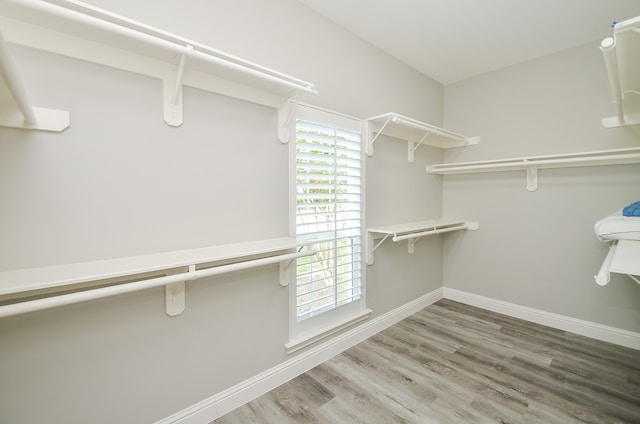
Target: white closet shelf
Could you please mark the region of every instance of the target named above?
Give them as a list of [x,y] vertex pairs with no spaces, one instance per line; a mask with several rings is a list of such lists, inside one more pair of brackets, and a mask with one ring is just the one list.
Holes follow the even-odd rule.
[[602,122],[603,126],[608,128],[640,124],[640,16],[628,20],[616,23],[613,28],[613,36],[604,39],[599,46],[602,51],[607,71],[615,109],[616,115],[611,117],[603,118]]
[[279,112],[279,136],[283,142],[287,142],[289,135],[288,125],[293,115],[294,102],[289,101],[305,94],[317,94],[313,84],[220,51],[202,44],[77,1],[67,0],[0,0],[0,26],[9,42],[161,79],[163,83],[164,105],[164,118],[168,125],[177,126],[182,125],[182,87],[185,85],[277,108]]
[[366,134],[367,154],[372,157],[374,144],[380,135],[386,135],[402,139],[407,140],[408,144],[408,159],[411,164],[414,160],[414,152],[421,145],[427,145],[439,148],[449,148],[473,145],[479,143],[479,137],[468,137],[410,118],[395,113],[392,112],[366,119],[367,127]]
[[[184,311],[184,283],[205,277],[276,263],[280,264],[280,285],[287,286],[290,280],[293,262],[296,258],[316,254],[313,250],[301,251],[309,244],[289,238],[281,238],[242,243],[160,253],[138,256],[62,265],[0,272],[0,305],[0,318],[38,310],[162,286],[166,287],[167,314],[171,316],[178,315]],[[32,298],[36,300],[23,300]]]
[[640,163],[640,148],[627,148],[577,153],[505,159],[485,161],[467,162],[445,164],[427,165],[427,173],[445,175],[525,170],[527,174],[526,178],[528,191],[535,191],[538,186],[538,169],[612,165]]
[[[374,252],[383,242],[389,238],[395,242],[407,240],[408,244],[408,253],[413,255],[415,243],[422,237],[436,235],[455,231],[468,230],[476,230],[480,227],[478,223],[452,219],[444,219],[442,218],[416,222],[390,225],[381,227],[367,228],[367,264],[372,265],[374,261]],[[375,239],[381,239],[376,245]]]
[[611,272],[615,273],[626,274],[640,285],[640,279],[636,276],[640,276],[640,241],[632,240],[620,240],[612,244],[608,253],[599,272],[595,277],[596,283],[603,286],[609,283]]
[[3,35],[0,30],[0,126],[18,128],[59,132],[67,128],[70,121],[69,112],[65,111],[35,107],[31,105],[25,88],[20,77],[18,69],[7,46]]

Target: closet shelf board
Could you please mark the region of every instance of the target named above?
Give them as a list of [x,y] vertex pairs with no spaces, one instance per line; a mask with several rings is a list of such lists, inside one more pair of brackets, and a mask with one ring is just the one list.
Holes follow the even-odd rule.
[[505,159],[428,165],[425,170],[429,173],[446,175],[512,171],[523,170],[527,172],[527,188],[531,191],[535,191],[538,186],[538,169],[562,168],[592,166],[617,165],[640,163],[640,148],[627,148],[625,149],[617,149],[587,152]]
[[[440,218],[430,220],[408,223],[395,224],[386,226],[367,228],[367,264],[372,265],[374,261],[374,251],[386,240],[391,237],[392,241],[397,242],[407,240],[408,244],[408,253],[413,255],[415,243],[422,237],[437,235],[455,231],[468,230],[476,230],[480,227],[478,223],[461,220]],[[375,239],[382,239],[376,244]]]
[[408,158],[409,162],[413,162],[415,150],[421,145],[426,145],[439,148],[448,148],[461,147],[473,145],[479,143],[479,137],[469,137],[446,130],[442,128],[391,112],[366,119],[367,127],[366,133],[367,153],[369,156],[373,156],[373,145],[380,135],[385,135],[405,140],[408,142]]
[[297,99],[305,94],[316,95],[313,84],[226,53],[203,44],[77,1],[69,1],[54,3],[36,0],[0,0],[0,25],[8,42],[161,79],[163,83],[164,119],[170,126],[180,126],[183,120],[182,89],[184,85],[276,108],[279,112],[279,136],[283,142],[288,141],[288,125],[292,116],[290,99]]
[[75,287],[82,284],[158,273],[188,267],[192,265],[208,266],[220,263],[241,261],[254,256],[263,256],[278,252],[296,249],[305,244],[290,238],[280,238],[240,243],[166,252],[136,256],[77,263],[0,272],[0,298],[5,299],[23,296],[31,292],[53,292]]

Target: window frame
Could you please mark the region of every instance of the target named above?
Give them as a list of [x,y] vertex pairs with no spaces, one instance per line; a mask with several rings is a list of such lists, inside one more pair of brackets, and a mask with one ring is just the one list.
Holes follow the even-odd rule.
[[366,151],[364,141],[365,122],[361,119],[311,105],[297,103],[290,127],[291,135],[289,146],[289,162],[290,236],[297,238],[296,224],[297,220],[297,214],[296,203],[297,199],[296,148],[296,121],[301,119],[358,133],[360,134],[360,224],[361,256],[360,260],[361,280],[361,292],[360,299],[333,308],[298,322],[297,315],[297,273],[293,264],[294,270],[291,275],[289,302],[289,341],[286,345],[287,351],[291,353],[335,333],[351,326],[368,318],[371,312],[366,306],[366,260],[365,243],[366,239],[365,216],[366,171],[365,164]]

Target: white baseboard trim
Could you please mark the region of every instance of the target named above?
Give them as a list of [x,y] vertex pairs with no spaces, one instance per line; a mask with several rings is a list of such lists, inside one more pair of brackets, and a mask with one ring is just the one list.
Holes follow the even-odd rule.
[[443,287],[443,297],[448,299],[506,315],[585,336],[638,350],[640,350],[640,333],[630,331],[557,314],[506,302],[454,289]]
[[443,297],[443,289],[439,288],[380,316],[367,321],[325,342],[241,383],[159,421],[155,424],[206,424],[288,381],[322,363],[347,349],[436,302]]

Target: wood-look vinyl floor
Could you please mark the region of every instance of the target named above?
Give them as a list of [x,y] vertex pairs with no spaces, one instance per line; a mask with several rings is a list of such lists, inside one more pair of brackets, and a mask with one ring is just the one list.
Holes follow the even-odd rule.
[[593,423],[640,423],[640,352],[443,299],[268,393],[214,421],[219,424],[238,423],[282,424],[295,423],[546,423],[552,424]]

